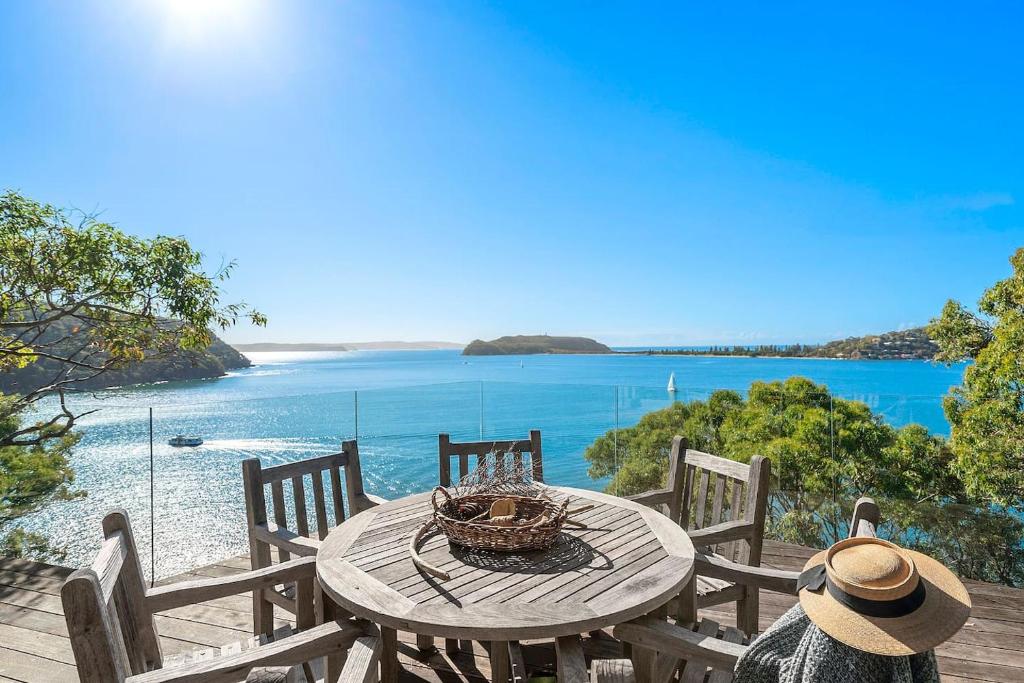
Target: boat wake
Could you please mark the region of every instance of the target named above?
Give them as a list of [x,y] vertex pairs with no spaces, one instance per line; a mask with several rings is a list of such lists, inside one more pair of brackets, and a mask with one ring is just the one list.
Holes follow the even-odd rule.
[[207,451],[214,450],[233,455],[246,456],[257,456],[267,464],[294,460],[296,455],[312,456],[326,454],[340,450],[340,442],[334,445],[320,441],[312,440],[269,438],[246,438],[242,439],[211,439],[204,442],[203,449]]

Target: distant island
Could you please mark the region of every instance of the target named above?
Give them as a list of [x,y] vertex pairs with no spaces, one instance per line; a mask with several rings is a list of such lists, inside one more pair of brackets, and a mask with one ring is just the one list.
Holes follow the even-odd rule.
[[875,360],[932,360],[939,348],[927,335],[924,326],[902,331],[848,338],[815,345],[794,344],[790,345],[726,346],[714,346],[690,349],[655,349],[639,352],[648,355],[736,356],[753,357],[784,357]]
[[[76,390],[93,390],[137,384],[167,381],[216,378],[226,375],[228,370],[251,367],[249,359],[214,335],[211,345],[204,351],[191,351],[179,350],[120,367],[114,367],[93,378],[75,385]],[[7,370],[0,372],[0,393],[11,394],[28,392],[48,384],[59,371],[60,364],[44,357],[24,367]],[[70,331],[70,322],[58,321],[50,325],[49,335],[63,335]],[[73,335],[69,343],[74,344],[76,339]]]
[[364,350],[421,350],[460,349],[465,346],[459,343],[440,341],[374,341],[370,342],[320,343],[261,343],[233,344],[234,348],[240,351],[253,352],[316,352]]
[[610,354],[615,352],[607,346],[592,339],[581,337],[562,337],[543,335],[521,336],[506,336],[488,341],[476,339],[464,348],[463,355],[470,356],[501,355],[564,354]]

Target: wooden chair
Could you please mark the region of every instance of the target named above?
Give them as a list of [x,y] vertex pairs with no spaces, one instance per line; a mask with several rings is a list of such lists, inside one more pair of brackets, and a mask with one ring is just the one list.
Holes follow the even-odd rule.
[[543,460],[541,444],[541,434],[539,430],[530,430],[528,440],[485,441],[456,443],[451,441],[447,433],[439,433],[439,484],[446,487],[452,486],[452,457],[458,457],[458,476],[456,483],[470,473],[470,456],[475,456],[474,468],[485,467],[500,471],[511,464],[522,468],[524,461],[524,454],[529,454],[531,474],[534,481],[543,481]]
[[[315,580],[314,558],[295,559],[275,567],[232,576],[181,582],[147,590],[127,513],[120,510],[109,513],[103,520],[104,541],[91,567],[73,572],[62,585],[61,598],[79,676],[82,683],[146,683],[243,681],[253,668],[288,667],[288,680],[313,680],[309,661],[328,655],[328,668],[361,681],[374,677],[381,649],[378,635],[368,635],[361,621],[331,621],[317,626],[313,624],[313,588]],[[299,610],[296,627],[303,630],[291,636],[291,627],[281,627],[273,639],[267,636],[255,637],[246,642],[165,659],[162,652],[154,613],[259,589],[286,581],[297,583]],[[349,657],[342,670],[339,659],[350,649],[359,656]]]
[[[272,566],[271,547],[276,548],[279,562],[285,563],[293,556],[313,558],[330,529],[345,520],[344,498],[348,499],[348,512],[350,516],[378,504],[384,500],[364,492],[357,443],[352,440],[344,442],[340,453],[264,468],[258,458],[243,460],[242,468],[249,540],[251,565],[254,571]],[[270,634],[273,630],[275,605],[294,615],[297,611],[294,585],[287,585],[253,591],[254,634]],[[314,518],[310,518],[307,510],[306,479],[311,483]],[[289,528],[286,497],[290,499],[295,521],[294,530]],[[273,521],[270,520],[266,491],[268,486],[273,504]],[[330,479],[330,487],[325,487],[324,476],[325,471]],[[341,470],[344,470],[344,496],[342,491]],[[285,491],[285,481],[290,481],[289,494]]]
[[[697,619],[695,581],[691,581],[688,596],[684,594],[684,614],[674,623],[655,613],[614,627],[613,635],[632,649],[631,659],[593,660],[591,667],[591,683],[668,683],[678,669],[680,683],[702,682],[706,679],[710,683],[728,683],[732,681],[736,664],[753,638],[732,627],[720,628],[719,624],[709,619]],[[754,586],[790,595],[796,595],[799,573],[737,564],[713,555],[697,555],[698,570],[722,577],[738,584]],[[879,507],[869,498],[861,498],[856,504],[850,527],[850,536],[874,536],[879,520]],[[569,667],[579,669],[578,659]]]
[[[509,440],[469,442],[452,442],[448,433],[439,433],[439,485],[449,487],[453,485],[452,474],[452,458],[458,457],[456,483],[470,473],[470,456],[474,456],[473,465],[475,469],[483,467],[498,472],[510,466],[524,467],[524,453],[529,455],[531,475],[534,481],[543,482],[543,460],[541,442],[541,432],[537,430],[530,430],[528,440]],[[417,641],[420,649],[426,651],[431,650],[433,646],[433,637],[419,635]],[[458,640],[446,639],[446,652],[453,654],[459,651]]]
[[[677,436],[673,439],[670,455],[668,483],[666,488],[630,497],[634,501],[660,509],[685,528],[697,549],[709,548],[717,557],[751,567],[760,567],[771,472],[770,461],[762,456],[755,456],[746,464],[689,449],[685,438]],[[756,631],[758,614],[758,586],[730,582],[714,577],[701,575],[697,584],[697,606],[701,608],[736,601],[737,627],[746,634]]]

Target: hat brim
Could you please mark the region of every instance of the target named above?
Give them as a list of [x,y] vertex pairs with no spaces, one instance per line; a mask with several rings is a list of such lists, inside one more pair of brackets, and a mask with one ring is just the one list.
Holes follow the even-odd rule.
[[[813,623],[830,636],[858,650],[886,656],[903,656],[927,651],[944,642],[957,633],[966,622],[971,612],[971,599],[962,583],[949,569],[926,555],[913,551],[900,549],[913,559],[926,590],[925,600],[920,607],[910,614],[894,618],[871,617],[859,614],[836,600],[827,590],[816,592],[801,589],[799,597],[801,606]],[[804,569],[824,563],[827,551],[823,551],[810,558]]]

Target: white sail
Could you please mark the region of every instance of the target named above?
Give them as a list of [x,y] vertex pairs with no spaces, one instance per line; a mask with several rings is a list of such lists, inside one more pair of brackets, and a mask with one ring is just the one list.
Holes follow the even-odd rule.
[[668,381],[667,390],[672,393],[676,392],[676,389],[674,372],[672,372]]

